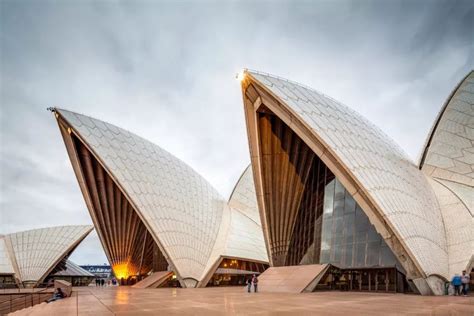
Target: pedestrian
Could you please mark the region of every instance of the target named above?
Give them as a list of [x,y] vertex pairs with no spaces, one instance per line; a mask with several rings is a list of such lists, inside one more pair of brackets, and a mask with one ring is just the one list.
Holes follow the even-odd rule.
[[463,296],[467,296],[468,291],[469,289],[470,277],[469,273],[468,275],[465,269],[464,271],[462,271],[461,281],[462,285],[462,290]]
[[248,278],[246,282],[247,286],[248,293],[249,293],[251,292],[252,278]]
[[455,276],[453,277],[451,282],[454,287],[454,296],[461,295],[460,288],[461,290],[462,281],[461,276],[460,278],[459,274],[455,274]]
[[45,301],[48,303],[61,299],[66,297],[65,293],[63,292],[61,288],[57,288],[54,293],[52,298],[51,298]]
[[252,282],[254,286],[254,292],[257,293],[258,289],[258,279],[256,275],[254,273],[252,280]]
[[103,279],[100,280],[100,285],[103,287],[105,283],[105,280]]
[[95,281],[96,287],[99,286],[99,282],[100,282],[98,278],[96,278]]

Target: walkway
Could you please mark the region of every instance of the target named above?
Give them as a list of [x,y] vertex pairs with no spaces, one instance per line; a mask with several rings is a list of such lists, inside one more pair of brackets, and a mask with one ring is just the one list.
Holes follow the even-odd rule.
[[42,304],[16,313],[13,315],[96,315],[158,315],[214,315],[237,314],[243,315],[252,314],[268,315],[275,314],[281,315],[292,314],[352,315],[474,315],[474,297],[424,297],[415,295],[362,293],[348,292],[323,292],[296,294],[280,293],[246,293],[243,287],[231,287],[196,289],[172,289],[168,288],[154,289],[135,289],[128,287],[117,287],[103,288],[88,287],[75,289],[74,297],[48,304]]

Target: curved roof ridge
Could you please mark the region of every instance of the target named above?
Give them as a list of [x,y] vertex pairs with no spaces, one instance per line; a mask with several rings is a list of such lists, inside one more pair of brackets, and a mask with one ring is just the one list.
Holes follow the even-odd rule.
[[89,224],[82,224],[76,225],[72,224],[68,224],[66,225],[60,225],[44,227],[35,228],[18,231],[1,235],[0,236],[1,237],[9,236],[9,235],[21,233],[25,233],[33,231],[49,229],[61,228],[68,227],[89,227],[91,230],[92,231],[94,227],[93,225]]
[[457,92],[461,87],[464,82],[474,73],[474,68],[462,78],[451,92],[440,109],[436,117],[434,122],[431,127],[419,154],[418,161],[418,168],[421,169],[423,165],[434,135],[441,120],[446,110],[452,99]]
[[227,203],[230,203],[235,192],[238,187],[239,184],[248,169],[251,168],[251,164],[249,164],[243,171],[240,175],[234,186],[234,187],[227,201]]
[[122,130],[151,144],[159,148],[189,168],[203,180],[208,184],[221,196],[221,194],[203,175],[182,159],[176,156],[166,149],[142,136],[130,131],[130,130],[120,127],[110,122],[87,115],[76,112],[62,108],[57,107],[53,107],[49,109],[53,112],[57,111],[80,115],[88,118],[94,121],[99,121],[110,125]]
[[376,125],[361,114],[355,110],[344,103],[309,86],[296,81],[291,80],[275,75],[261,71],[244,68],[244,71],[246,71],[260,75],[266,76],[290,83],[316,93],[330,100],[343,107],[350,112],[355,114],[373,129],[381,134],[392,142],[392,145],[396,146],[398,151],[403,155],[405,159],[416,166],[416,164],[399,144]]

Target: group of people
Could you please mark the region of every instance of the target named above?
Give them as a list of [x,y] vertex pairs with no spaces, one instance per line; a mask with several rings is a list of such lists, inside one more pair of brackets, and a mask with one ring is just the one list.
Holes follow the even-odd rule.
[[95,281],[96,288],[98,286],[103,286],[105,285],[105,281],[104,279],[100,279],[96,278]]
[[251,278],[247,279],[247,283],[246,281],[248,293],[252,292],[251,291],[252,283],[254,287],[254,292],[257,293],[258,289],[258,279],[256,275],[254,274]]
[[451,284],[453,285],[454,289],[454,295],[459,297],[462,293],[463,296],[467,296],[469,290],[470,276],[465,270],[463,272],[462,270],[462,275],[456,274],[455,275],[452,279]]

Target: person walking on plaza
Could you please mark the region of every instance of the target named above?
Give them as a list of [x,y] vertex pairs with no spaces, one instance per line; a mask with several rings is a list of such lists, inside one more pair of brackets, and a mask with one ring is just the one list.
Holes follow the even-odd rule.
[[456,276],[453,277],[451,282],[454,287],[454,294],[455,296],[460,295],[460,289],[462,284],[462,280],[458,273],[454,275]]
[[254,286],[254,292],[257,293],[258,289],[258,279],[256,275],[254,273],[252,280],[252,282]]
[[464,270],[465,271],[462,271],[461,281],[462,285],[462,292],[464,296],[468,296],[467,295],[469,288],[470,279],[470,275]]
[[103,287],[105,283],[105,280],[103,279],[100,280],[100,285]]
[[247,286],[248,293],[251,293],[252,279],[253,278],[248,278],[246,282]]

